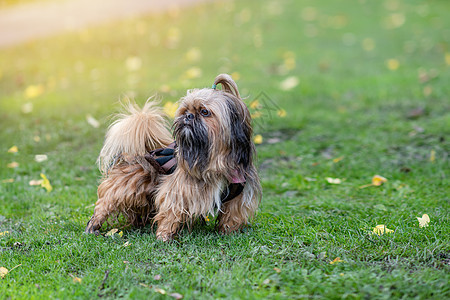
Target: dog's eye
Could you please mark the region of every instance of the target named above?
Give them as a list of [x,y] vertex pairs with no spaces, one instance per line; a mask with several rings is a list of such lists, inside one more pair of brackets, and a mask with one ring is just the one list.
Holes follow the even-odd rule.
[[209,115],[211,114],[210,111],[204,108],[200,110],[200,114],[205,117],[211,116]]

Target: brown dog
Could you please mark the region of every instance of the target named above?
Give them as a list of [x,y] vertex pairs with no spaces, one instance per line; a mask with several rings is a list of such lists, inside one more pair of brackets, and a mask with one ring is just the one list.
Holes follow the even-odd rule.
[[[190,226],[196,218],[218,214],[218,228],[220,232],[229,233],[237,230],[247,223],[257,210],[261,194],[261,187],[254,163],[255,149],[252,139],[251,116],[245,104],[240,97],[236,84],[229,75],[223,74],[216,77],[212,89],[205,88],[188,91],[187,95],[180,100],[173,127],[174,144],[165,119],[160,109],[156,107],[154,102],[147,102],[141,111],[135,104],[128,105],[128,114],[119,115],[119,119],[110,126],[99,159],[99,165],[104,177],[98,188],[98,200],[95,207],[94,214],[88,223],[85,231],[89,233],[97,232],[110,215],[121,213],[135,226],[143,226],[151,220],[157,223],[157,238],[165,241],[170,240],[184,224]],[[222,90],[215,89],[218,84],[222,84]]]

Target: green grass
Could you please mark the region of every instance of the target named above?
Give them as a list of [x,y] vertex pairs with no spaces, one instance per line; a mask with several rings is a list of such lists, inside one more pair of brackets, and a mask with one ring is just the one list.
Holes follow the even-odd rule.
[[[449,85],[450,33],[449,4],[445,1],[255,1],[220,2],[155,16],[133,19],[23,45],[0,52],[0,180],[14,179],[14,183],[0,183],[0,232],[9,231],[0,237],[0,266],[9,269],[21,264],[0,280],[0,298],[165,298],[158,289],[182,294],[186,298],[363,298],[367,299],[398,298],[444,299],[450,296],[449,146],[450,120]],[[156,241],[152,228],[124,230],[122,238],[83,235],[84,227],[93,211],[99,175],[95,163],[111,114],[119,109],[118,99],[132,94],[140,104],[157,91],[163,101],[177,101],[189,88],[209,86],[219,72],[239,73],[238,83],[249,104],[262,91],[269,99],[259,101],[268,105],[261,109],[261,117],[255,120],[255,133],[263,135],[263,143],[257,146],[258,161],[264,194],[258,215],[250,227],[236,235],[222,236],[213,231],[213,222],[182,233],[177,242],[166,244]],[[38,179],[41,172],[48,177],[54,189],[49,193],[38,187],[29,185],[29,180]],[[280,83],[291,75],[299,79],[299,85],[288,91],[280,90]],[[43,85],[44,93],[27,100],[24,91],[31,85]],[[389,179],[380,187],[358,188],[369,183],[376,173]],[[371,234],[372,228],[382,223],[395,232],[379,236]],[[126,59],[140,57],[143,67],[133,71],[127,70]],[[426,213],[431,217],[430,226],[420,229],[416,218]],[[192,67],[201,68],[202,74],[197,78],[189,78],[185,72]],[[89,113],[102,123],[97,130],[85,121]],[[187,60],[186,53],[194,47],[201,54],[198,60]],[[40,163],[33,161],[36,154],[48,154],[48,160]],[[399,66],[391,71],[387,66],[388,59],[395,59]],[[277,117],[272,109],[286,109],[287,117]],[[326,177],[341,178],[342,184],[328,184]],[[33,112],[23,113],[23,104],[33,103]],[[18,154],[6,153],[14,144],[19,148]],[[6,168],[13,161],[20,163],[18,168]],[[330,264],[338,256],[343,262]],[[81,283],[75,283],[71,277],[81,278]],[[281,67],[287,57],[288,69]]]

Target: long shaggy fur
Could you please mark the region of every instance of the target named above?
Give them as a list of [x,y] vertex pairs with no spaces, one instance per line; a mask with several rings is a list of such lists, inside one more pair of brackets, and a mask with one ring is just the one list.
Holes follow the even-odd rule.
[[97,162],[102,173],[106,174],[120,155],[125,154],[131,156],[144,156],[146,152],[169,145],[172,141],[171,135],[168,129],[167,122],[160,107],[156,106],[157,102],[148,100],[141,110],[135,103],[130,102],[123,104],[125,112],[116,116],[116,120],[111,124],[106,135],[105,141]]
[[[196,89],[188,91],[187,95],[180,100],[173,127],[173,134],[178,146],[176,154],[177,166],[172,174],[162,175],[153,168],[144,157],[146,153],[156,148],[167,146],[172,140],[165,121],[159,108],[155,107],[153,102],[147,102],[141,111],[135,104],[128,104],[128,113],[120,115],[117,121],[112,124],[106,136],[105,144],[100,154],[99,165],[105,176],[98,189],[98,199],[93,215],[86,228],[86,232],[96,232],[111,214],[123,213],[132,225],[143,226],[152,220],[157,223],[157,239],[168,241],[185,225],[190,226],[196,218],[218,214],[217,223],[219,232],[228,233],[238,230],[250,220],[256,212],[261,196],[261,188],[257,172],[254,165],[255,149],[252,139],[251,115],[240,97],[237,86],[229,75],[223,74],[216,77],[215,85],[222,84],[222,90],[212,89]],[[229,183],[246,181],[243,190],[238,196],[223,204],[220,196],[227,190]]]

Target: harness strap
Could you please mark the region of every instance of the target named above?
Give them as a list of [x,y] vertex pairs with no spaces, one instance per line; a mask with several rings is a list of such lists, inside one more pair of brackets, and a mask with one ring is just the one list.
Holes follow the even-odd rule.
[[[139,161],[140,164],[147,170],[151,165],[158,173],[165,175],[172,174],[176,167],[177,161],[175,154],[176,142],[173,142],[165,148],[159,148],[145,154],[144,159]],[[245,178],[233,174],[232,178],[229,179],[230,183],[227,187],[222,193],[220,198],[222,203],[223,204],[235,198],[241,194],[244,188],[245,184]]]
[[174,152],[175,154],[176,143],[174,142],[170,144],[165,148],[156,149],[148,153],[144,156],[147,161],[161,174],[171,174],[174,170],[177,162]]
[[245,183],[230,183],[224,191],[222,192],[221,199],[222,204],[223,204],[233,199],[242,193]]

